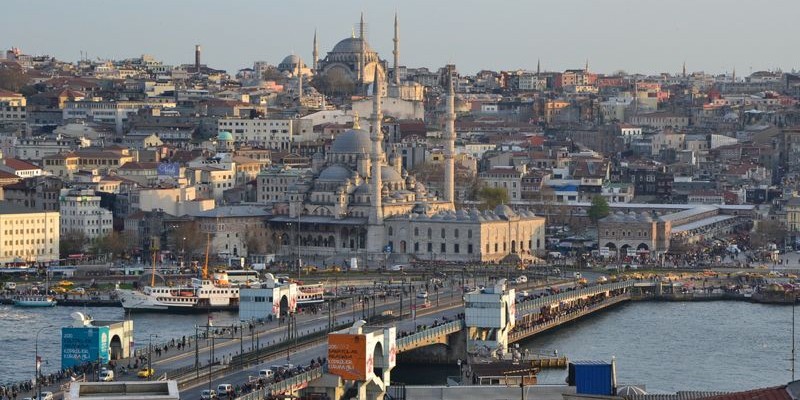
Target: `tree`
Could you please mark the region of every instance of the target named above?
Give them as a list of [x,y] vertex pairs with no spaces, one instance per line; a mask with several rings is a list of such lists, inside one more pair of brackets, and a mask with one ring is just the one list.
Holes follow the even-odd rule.
[[609,215],[610,209],[608,204],[604,197],[600,196],[593,197],[591,205],[587,213],[590,219],[596,224],[601,219]]
[[205,254],[206,246],[208,238],[199,228],[199,224],[195,221],[186,221],[181,223],[169,232],[167,238],[169,249],[174,253],[180,255],[184,255],[187,261],[195,257],[199,257]]
[[751,246],[757,248],[764,247],[771,243],[775,244],[782,247],[788,232],[785,227],[781,222],[774,220],[761,220],[763,221],[758,221],[751,237]]
[[29,79],[20,68],[11,68],[7,67],[5,68],[0,68],[0,89],[10,90],[8,91],[18,92],[22,88],[28,84]]
[[112,231],[112,232],[104,236],[96,238],[91,246],[90,251],[95,255],[100,255],[111,254],[111,258],[120,257],[124,255],[132,249],[133,242],[128,234]]
[[489,210],[493,209],[499,205],[507,203],[509,200],[508,191],[504,188],[497,188],[483,187],[478,192],[478,198],[481,202],[480,208],[483,210]]
[[75,230],[71,230],[60,236],[59,249],[61,258],[67,258],[68,255],[82,253],[87,243],[87,239],[82,231]]

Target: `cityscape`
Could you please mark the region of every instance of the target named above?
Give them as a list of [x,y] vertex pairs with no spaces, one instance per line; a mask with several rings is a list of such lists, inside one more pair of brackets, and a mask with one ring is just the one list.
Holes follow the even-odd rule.
[[[571,54],[580,63],[559,69],[540,56],[523,68],[495,68],[497,59],[474,71],[462,68],[458,52],[442,65],[411,65],[422,53],[404,43],[408,33],[418,44],[423,19],[401,8],[385,21],[362,11],[336,21],[338,37],[319,30],[310,14],[295,28],[283,54],[272,53],[230,69],[239,59],[218,62],[217,42],[181,42],[179,54],[149,54],[148,40],[120,52],[141,56],[104,58],[82,50],[77,60],[26,50],[24,35],[13,36],[0,55],[0,335],[8,345],[0,372],[0,399],[380,399],[711,400],[800,399],[800,383],[795,376],[795,307],[800,296],[800,73],[791,65],[753,70],[770,59],[708,73],[681,58],[657,73],[595,67],[592,58]],[[464,57],[471,69],[481,54],[478,46]],[[307,49],[288,47],[305,34]]]

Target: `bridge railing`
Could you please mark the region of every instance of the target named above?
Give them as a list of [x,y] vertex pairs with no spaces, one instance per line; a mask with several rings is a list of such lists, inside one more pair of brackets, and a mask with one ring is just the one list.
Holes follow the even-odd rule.
[[578,297],[591,296],[604,292],[632,287],[637,282],[634,280],[628,280],[628,281],[600,284],[574,290],[566,291],[556,294],[550,295],[527,301],[518,303],[516,308],[518,319],[526,314],[540,310],[544,306],[566,300],[571,300]]
[[236,400],[260,400],[275,394],[279,394],[289,392],[295,390],[300,389],[309,382],[318,378],[321,377],[324,371],[322,366],[313,369],[278,382],[270,384],[261,389],[236,398]]
[[409,350],[415,348],[414,344],[421,341],[425,341],[437,338],[443,335],[447,335],[462,330],[464,325],[464,321],[460,319],[431,328],[397,339],[396,343],[397,347],[400,352]]

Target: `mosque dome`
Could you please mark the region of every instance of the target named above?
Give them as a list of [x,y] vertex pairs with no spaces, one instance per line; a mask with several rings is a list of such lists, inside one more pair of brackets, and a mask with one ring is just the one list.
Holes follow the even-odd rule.
[[342,40],[336,44],[329,54],[330,61],[350,61],[350,57],[355,57],[360,54],[363,48],[367,56],[367,62],[377,61],[377,54],[369,45],[366,41],[359,37],[350,37]]
[[299,66],[304,69],[305,64],[301,62],[299,56],[293,54],[288,56],[283,59],[281,63],[278,64],[278,70],[283,71],[290,71],[295,69]]
[[339,165],[333,165],[324,169],[320,174],[318,179],[319,181],[334,182],[340,182],[344,183],[348,179],[349,179],[352,173],[349,169],[343,166]]
[[393,167],[385,165],[381,165],[381,177],[382,183],[403,183],[404,180],[400,174]]
[[369,154],[372,145],[369,133],[367,131],[359,129],[350,129],[336,136],[331,146],[330,153],[368,154]]
[[234,138],[231,132],[225,131],[221,131],[218,133],[217,140],[220,141],[234,141]]

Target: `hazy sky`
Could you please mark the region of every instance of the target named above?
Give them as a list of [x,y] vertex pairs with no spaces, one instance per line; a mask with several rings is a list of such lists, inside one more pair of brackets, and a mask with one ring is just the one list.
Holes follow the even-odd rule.
[[170,64],[192,63],[194,44],[203,45],[203,63],[233,72],[261,59],[277,65],[285,55],[294,53],[310,61],[313,33],[317,29],[322,57],[340,40],[349,37],[363,10],[368,24],[368,40],[382,58],[391,60],[393,13],[397,10],[400,19],[401,65],[437,67],[454,62],[461,73],[473,73],[481,69],[535,69],[538,58],[547,71],[582,67],[588,57],[591,71],[610,73],[621,69],[631,72],[678,72],[685,59],[688,70],[721,73],[735,69],[740,76],[761,69],[781,68],[787,71],[800,66],[800,53],[797,49],[800,27],[796,20],[800,12],[799,0],[732,1],[728,0],[439,0],[336,0],[158,0],[119,1],[115,0],[0,0],[0,48],[20,47],[28,54],[48,54],[64,60],[76,61],[83,49],[93,58],[128,58],[147,53]]

